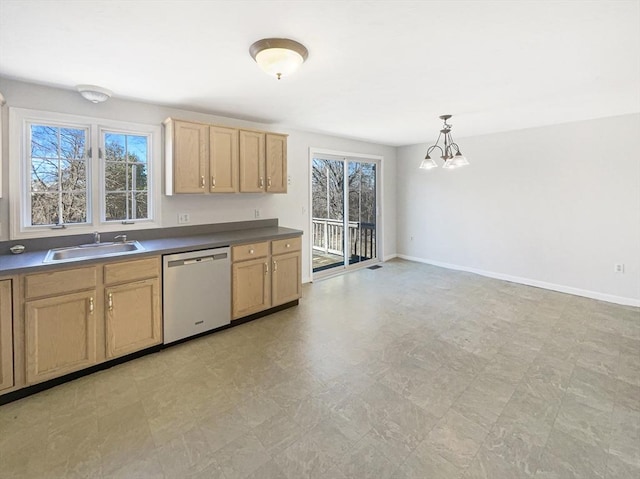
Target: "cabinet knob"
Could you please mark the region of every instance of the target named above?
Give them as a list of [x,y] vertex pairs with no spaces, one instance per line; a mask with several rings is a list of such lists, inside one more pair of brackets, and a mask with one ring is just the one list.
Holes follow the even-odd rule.
[[286,248],[290,248],[291,245],[288,243],[286,244]]
[[109,293],[108,296],[108,309],[109,311],[113,311],[113,297],[112,293]]
[[260,177],[259,180],[259,185],[261,188],[264,187],[264,181],[263,177]]
[[264,263],[265,271],[265,275],[267,275],[269,271],[269,266],[267,262]]
[[273,263],[273,272],[276,272],[277,270],[277,261],[274,260]]
[[211,178],[211,182],[212,188],[215,188],[216,184],[215,178],[213,175]]
[[267,187],[270,188],[272,186],[271,177],[268,177],[267,180]]
[[203,176],[201,176],[201,188],[204,188],[205,186],[205,177]]
[[249,252],[249,254],[254,254],[254,249],[250,249]]
[[94,312],[94,301],[93,297],[90,297],[89,300],[89,312],[92,313]]

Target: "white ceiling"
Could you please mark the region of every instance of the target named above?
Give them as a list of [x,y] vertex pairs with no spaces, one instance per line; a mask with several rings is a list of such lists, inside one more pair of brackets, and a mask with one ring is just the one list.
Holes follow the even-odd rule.
[[[0,0],[0,76],[67,88],[86,83],[107,87],[116,96],[306,130],[394,145],[414,144],[432,140],[440,126],[439,114],[453,113],[454,136],[458,137],[616,115],[640,111],[640,1],[311,1],[141,1]],[[280,81],[263,74],[248,53],[249,45],[264,37],[290,37],[308,46],[309,58],[297,73]]]

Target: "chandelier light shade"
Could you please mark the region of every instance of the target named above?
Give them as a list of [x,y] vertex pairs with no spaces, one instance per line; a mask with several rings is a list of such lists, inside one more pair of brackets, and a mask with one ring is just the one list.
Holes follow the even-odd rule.
[[77,90],[84,98],[93,103],[101,103],[107,100],[112,96],[112,92],[110,90],[94,85],[78,85],[76,88]]
[[252,44],[249,50],[252,57],[264,72],[270,75],[276,76],[279,81],[282,76],[288,76],[296,71],[308,57],[308,51],[306,47],[298,42],[290,39],[278,38],[267,38],[259,40]]
[[[452,126],[446,122],[453,116],[447,114],[439,117],[444,123],[435,144],[428,148],[425,158],[420,165],[420,169],[428,170],[439,167],[437,164],[430,156],[434,149],[438,149],[441,154],[440,158],[445,161],[441,168],[448,169],[455,169],[469,164],[467,158],[463,156],[458,145],[453,140],[451,133]],[[444,144],[442,147],[438,145],[439,141],[444,135]]]

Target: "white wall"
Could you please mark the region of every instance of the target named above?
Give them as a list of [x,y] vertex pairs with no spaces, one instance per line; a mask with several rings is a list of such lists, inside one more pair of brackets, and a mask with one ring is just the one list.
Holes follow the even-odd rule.
[[[309,148],[313,147],[377,155],[383,156],[383,213],[385,218],[383,236],[384,257],[392,256],[396,251],[396,196],[395,189],[396,149],[392,147],[305,132],[274,126],[114,98],[103,104],[95,105],[83,99],[74,91],[58,89],[0,78],[0,90],[5,96],[7,104],[3,109],[3,136],[7,139],[8,107],[17,107],[152,124],[159,124],[168,117],[207,122],[223,125],[255,128],[288,133],[288,172],[292,180],[286,195],[247,194],[225,195],[180,195],[162,198],[162,226],[177,226],[177,214],[182,211],[190,214],[191,224],[204,224],[254,219],[254,209],[260,208],[262,218],[279,218],[280,225],[303,230],[303,280],[308,281],[310,277],[309,219]],[[8,141],[3,143],[3,196],[0,200],[0,240],[8,240],[9,226],[9,166],[14,165],[18,158],[8,158]]]
[[[398,187],[398,253],[402,256],[526,283],[626,304],[640,305],[640,113],[609,118],[467,138],[455,138],[471,165],[458,170],[419,170],[418,166],[426,151],[427,144],[398,148]],[[614,273],[614,263],[624,263],[624,274]]]

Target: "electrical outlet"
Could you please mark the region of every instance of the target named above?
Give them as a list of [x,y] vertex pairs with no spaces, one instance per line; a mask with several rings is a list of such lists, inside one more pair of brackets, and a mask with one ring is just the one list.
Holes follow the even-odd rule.
[[190,222],[190,217],[189,213],[179,213],[178,216],[178,224],[185,224]]
[[624,273],[624,264],[614,264],[614,272],[617,273]]
[[256,218],[260,218],[261,216],[261,210],[259,209],[254,209],[254,217]]

